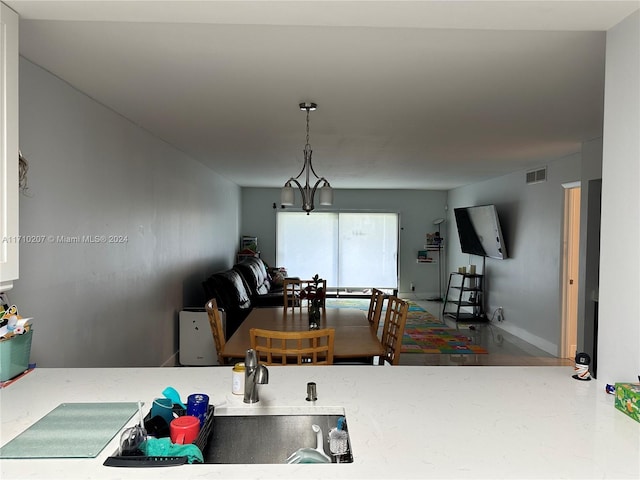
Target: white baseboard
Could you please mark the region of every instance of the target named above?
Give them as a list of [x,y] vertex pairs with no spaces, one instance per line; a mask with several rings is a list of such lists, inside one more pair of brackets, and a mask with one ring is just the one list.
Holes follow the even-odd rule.
[[533,334],[521,328],[505,322],[498,323],[492,323],[507,332],[515,336],[556,357],[559,356],[559,346]]
[[418,292],[399,292],[398,297],[400,298],[417,301],[428,301],[429,298],[438,297],[438,293]]

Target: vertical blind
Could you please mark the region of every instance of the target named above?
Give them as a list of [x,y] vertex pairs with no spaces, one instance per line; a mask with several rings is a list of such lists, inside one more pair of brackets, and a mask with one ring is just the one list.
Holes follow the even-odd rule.
[[276,259],[278,265],[286,267],[289,275],[293,277],[310,278],[317,273],[322,278],[327,279],[327,286],[341,288],[397,288],[398,213],[316,212],[309,215],[303,212],[277,212],[277,244]]

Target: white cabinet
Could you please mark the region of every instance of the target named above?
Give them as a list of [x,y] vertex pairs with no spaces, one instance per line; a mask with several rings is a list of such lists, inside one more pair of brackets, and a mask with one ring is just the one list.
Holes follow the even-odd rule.
[[19,213],[18,204],[18,42],[18,15],[4,4],[0,3],[0,164],[0,292],[12,289],[13,281],[18,278],[19,251],[18,222]]
[[[205,366],[218,365],[216,350],[212,335],[207,312],[202,309],[193,309],[189,310],[185,309],[179,313],[179,363],[183,366]],[[224,312],[221,312],[224,322]]]

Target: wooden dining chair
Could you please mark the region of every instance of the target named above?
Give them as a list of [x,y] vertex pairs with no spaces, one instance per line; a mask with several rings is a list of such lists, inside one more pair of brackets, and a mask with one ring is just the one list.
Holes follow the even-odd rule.
[[386,295],[383,291],[373,287],[372,291],[367,318],[371,327],[372,331],[377,335],[384,301]]
[[383,330],[382,340],[382,344],[385,351],[384,355],[380,357],[380,364],[384,366],[385,362],[391,365],[398,365],[401,351],[403,337],[409,306],[407,302],[395,296],[390,296],[388,299],[387,308]]
[[[293,311],[296,307],[301,309],[303,305],[308,305],[308,298],[304,300],[303,290],[308,293],[314,294],[316,290],[315,280],[305,280],[294,278],[284,279],[283,285],[284,297],[284,304],[285,314],[290,309]],[[322,288],[325,294],[321,300],[321,308],[325,308],[326,288],[326,280],[322,279],[319,279],[317,287],[318,289]]]
[[211,299],[204,305],[207,312],[217,354],[219,365],[225,365],[228,358],[224,356],[225,338],[220,313],[218,309],[216,299]]
[[300,294],[302,287],[303,281],[298,278],[285,278],[283,282],[283,304],[285,313],[290,309],[294,311],[296,307],[301,308]]
[[268,365],[333,365],[335,329],[325,329],[305,331],[279,331],[251,328],[250,333],[251,348],[256,351],[259,361]]

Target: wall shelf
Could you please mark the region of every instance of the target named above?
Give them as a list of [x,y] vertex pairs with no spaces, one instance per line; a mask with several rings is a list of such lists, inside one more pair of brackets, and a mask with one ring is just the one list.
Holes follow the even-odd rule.
[[421,263],[438,264],[441,253],[444,249],[444,246],[441,244],[425,244],[423,249],[418,252],[418,257],[416,261],[417,263]]

